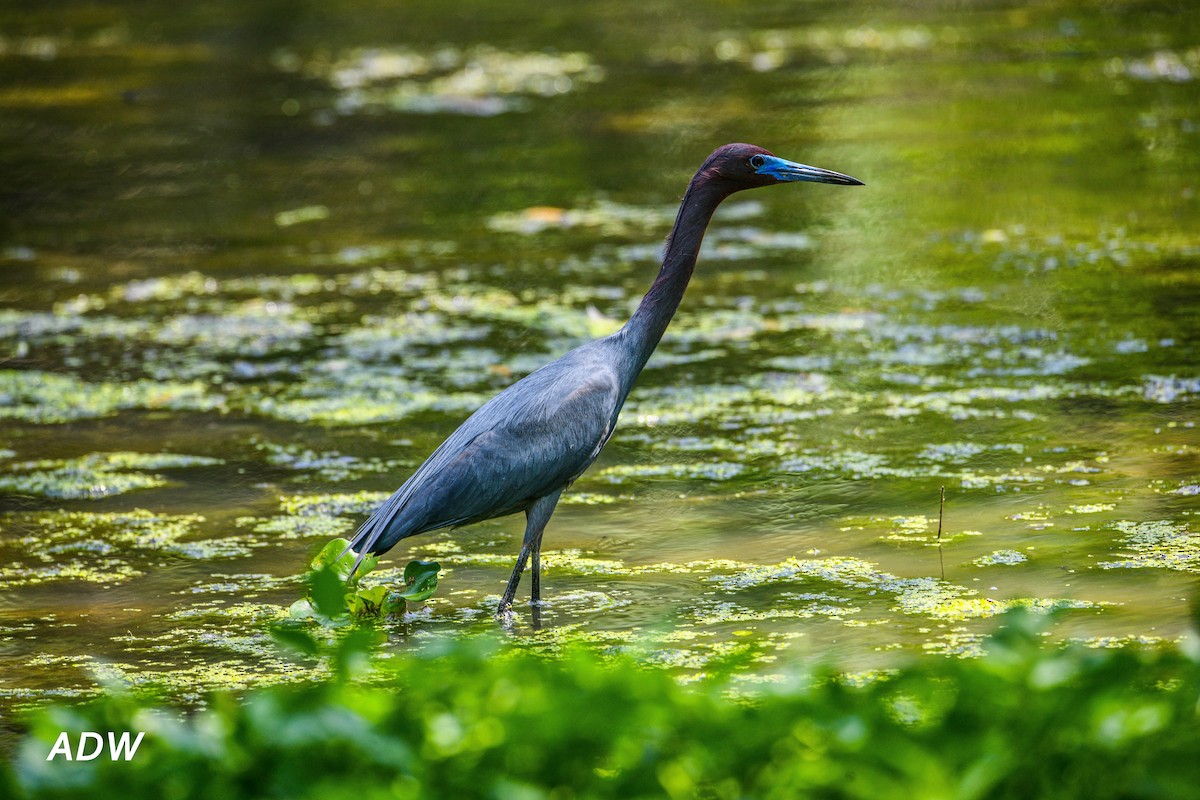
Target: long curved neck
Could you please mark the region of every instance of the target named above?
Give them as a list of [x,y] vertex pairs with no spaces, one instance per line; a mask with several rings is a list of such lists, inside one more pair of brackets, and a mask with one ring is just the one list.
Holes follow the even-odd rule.
[[731,192],[728,187],[709,180],[703,171],[693,178],[684,196],[672,230],[668,237],[662,266],[656,278],[635,312],[621,331],[629,360],[627,364],[629,385],[636,378],[656,347],[679,306],[694,269],[706,228],[716,208]]

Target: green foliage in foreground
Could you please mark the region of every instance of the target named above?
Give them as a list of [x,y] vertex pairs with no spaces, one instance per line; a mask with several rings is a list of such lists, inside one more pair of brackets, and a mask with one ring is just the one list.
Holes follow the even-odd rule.
[[[207,709],[182,719],[125,696],[39,712],[14,762],[0,776],[0,794],[18,797],[227,798],[671,798],[920,797],[925,798],[1186,797],[1200,785],[1200,663],[1191,649],[1107,650],[1044,647],[1025,615],[1009,615],[985,657],[972,661],[925,658],[886,680],[855,686],[819,673],[768,687],[752,699],[730,697],[731,676],[686,686],[625,656],[604,661],[581,651],[556,660],[459,643],[439,654],[377,660],[370,684],[340,679],[300,688],[280,687],[214,697]],[[147,731],[133,761],[46,762],[46,756],[61,730]]]

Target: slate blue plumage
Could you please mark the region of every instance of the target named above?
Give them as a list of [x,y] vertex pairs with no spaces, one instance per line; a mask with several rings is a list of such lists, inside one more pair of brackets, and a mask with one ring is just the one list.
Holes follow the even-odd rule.
[[861,186],[858,180],[842,174],[790,162],[751,144],[728,144],[712,152],[690,182],[667,241],[662,268],[635,313],[622,329],[607,337],[582,345],[510,386],[474,412],[360,528],[350,546],[360,555],[386,552],[403,538],[442,528],[454,527],[523,511],[528,517],[522,548],[497,613],[510,609],[523,570],[532,556],[532,603],[540,603],[540,550],[543,532],[562,492],[590,466],[614,432],[622,406],[679,305],[694,268],[706,227],[717,206],[735,191],[786,182],[804,181]]

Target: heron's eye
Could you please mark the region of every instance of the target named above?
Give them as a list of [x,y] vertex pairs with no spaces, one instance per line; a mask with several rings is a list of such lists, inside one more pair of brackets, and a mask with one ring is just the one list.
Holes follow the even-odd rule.
[[750,157],[749,162],[750,166],[756,169],[761,168],[765,163],[765,158],[761,154],[757,154]]

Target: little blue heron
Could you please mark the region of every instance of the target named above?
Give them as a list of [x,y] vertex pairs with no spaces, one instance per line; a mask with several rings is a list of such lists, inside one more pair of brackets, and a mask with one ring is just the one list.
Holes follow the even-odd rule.
[[527,522],[521,550],[497,611],[498,617],[509,611],[527,561],[532,558],[531,604],[540,605],[540,554],[543,532],[563,491],[593,463],[613,433],[624,402],[680,304],[695,265],[705,230],[718,204],[736,191],[782,183],[802,181],[859,186],[863,182],[839,173],[787,161],[760,147],[740,143],[721,146],[705,160],[686,190],[666,245],[661,270],[630,320],[617,333],[582,345],[510,386],[474,412],[359,529],[350,547],[359,555],[355,567],[367,553],[385,553],[403,539],[424,532],[463,525],[524,511]]

